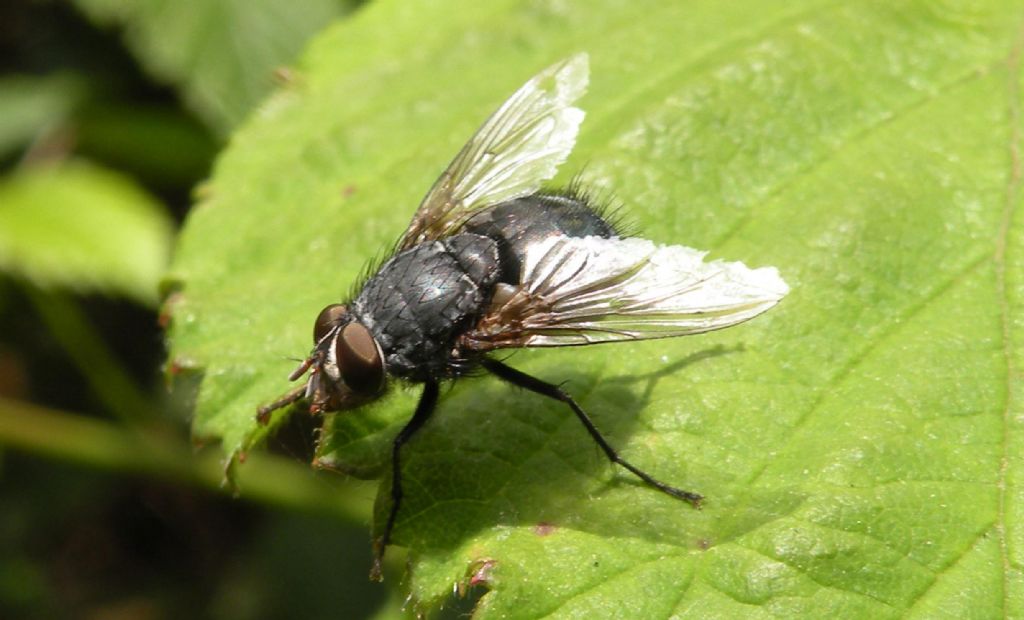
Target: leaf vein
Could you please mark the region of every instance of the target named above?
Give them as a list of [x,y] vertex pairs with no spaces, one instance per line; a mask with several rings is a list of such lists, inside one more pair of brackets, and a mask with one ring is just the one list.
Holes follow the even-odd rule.
[[1007,79],[1007,120],[1009,124],[1008,149],[1010,168],[1002,217],[997,235],[995,252],[993,258],[995,264],[997,292],[999,303],[1004,364],[1006,374],[1005,405],[1002,414],[1002,448],[998,471],[998,496],[996,529],[999,536],[999,545],[1003,571],[1003,591],[1002,606],[1003,616],[1007,615],[1009,606],[1011,565],[1005,528],[1007,475],[1009,464],[1009,436],[1011,409],[1016,403],[1015,379],[1018,371],[1014,362],[1008,285],[1006,275],[1006,255],[1009,233],[1014,220],[1021,182],[1020,129],[1020,102],[1018,89],[1021,50],[1024,45],[1024,19],[1020,19],[1017,37],[1005,60]]
[[[963,268],[945,281],[940,283],[927,293],[916,303],[907,308],[904,313],[888,322],[879,332],[875,338],[871,338],[863,348],[852,355],[848,361],[840,367],[838,371],[823,387],[805,412],[801,414],[777,452],[783,450],[792,442],[797,430],[804,425],[823,404],[828,396],[864,362],[872,352],[888,341],[914,317],[928,308],[930,303],[950,289],[957,283],[980,266],[986,264],[988,256],[985,252],[980,254],[967,262]],[[768,468],[767,460],[748,480],[749,485],[754,484]]]
[[830,590],[847,593],[857,596],[861,596],[874,601],[890,609],[895,611],[896,607],[892,604],[868,592],[861,592],[845,589],[822,581],[803,568],[759,550],[736,542],[737,546],[767,559],[784,565],[805,576],[811,581],[825,589]]

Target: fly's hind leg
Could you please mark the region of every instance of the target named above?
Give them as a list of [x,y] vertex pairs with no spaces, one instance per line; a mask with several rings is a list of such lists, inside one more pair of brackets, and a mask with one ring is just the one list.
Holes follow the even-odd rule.
[[557,386],[543,381],[490,358],[485,358],[482,363],[483,367],[504,381],[544,396],[563,402],[569,406],[610,461],[623,467],[654,488],[671,496],[685,501],[698,508],[703,497],[696,493],[679,489],[661,482],[624,459],[610,445],[593,423],[589,417],[570,395]]

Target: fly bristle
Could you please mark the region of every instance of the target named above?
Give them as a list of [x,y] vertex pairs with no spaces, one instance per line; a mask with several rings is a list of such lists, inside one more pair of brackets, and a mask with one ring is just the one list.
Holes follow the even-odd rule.
[[365,263],[351,286],[346,299],[351,300],[356,299],[364,287],[367,281],[379,272],[384,263],[397,253],[397,242],[391,246],[381,249]]
[[587,185],[581,173],[577,173],[570,180],[567,186],[559,188],[545,188],[538,192],[538,195],[564,198],[581,203],[600,217],[614,231],[616,236],[623,238],[631,237],[637,235],[637,226],[625,216],[623,209],[623,203],[609,190],[595,188]]

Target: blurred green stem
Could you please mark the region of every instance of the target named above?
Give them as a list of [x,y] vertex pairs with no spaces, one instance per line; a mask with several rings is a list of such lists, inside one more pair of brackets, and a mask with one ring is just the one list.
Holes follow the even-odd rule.
[[32,286],[26,286],[27,296],[50,331],[82,374],[103,405],[116,415],[121,421],[134,426],[140,426],[150,421],[143,419],[144,414],[154,408],[154,399],[143,392],[121,366],[72,298],[59,292],[47,292]]
[[[0,443],[31,452],[125,473],[143,474],[228,492],[224,483],[224,463],[219,452],[200,454],[178,439],[149,432],[123,430],[111,423],[16,401],[0,399]],[[329,514],[352,523],[367,524],[371,517],[373,490],[372,484],[314,472],[311,468],[261,453],[252,455],[235,468],[241,497],[286,507]]]

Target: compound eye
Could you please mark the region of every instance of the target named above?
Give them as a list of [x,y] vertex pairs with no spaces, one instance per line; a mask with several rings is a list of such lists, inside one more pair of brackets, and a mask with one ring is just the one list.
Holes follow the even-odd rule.
[[360,323],[353,321],[345,326],[335,341],[335,357],[345,384],[356,393],[371,394],[377,392],[382,386],[384,378],[384,367],[378,346],[369,330]]
[[319,314],[316,319],[314,329],[314,343],[319,342],[332,329],[342,322],[343,317],[347,314],[347,307],[342,304],[333,304],[325,307]]

